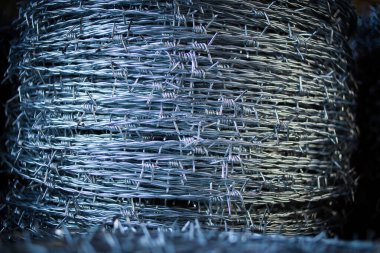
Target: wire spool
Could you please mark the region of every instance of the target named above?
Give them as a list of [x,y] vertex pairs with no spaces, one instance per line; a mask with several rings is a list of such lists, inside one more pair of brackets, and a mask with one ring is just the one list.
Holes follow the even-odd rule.
[[21,84],[19,90],[20,103],[11,111],[16,115],[8,143],[10,156],[8,162],[12,171],[24,180],[13,184],[8,200],[14,222],[23,227],[30,227],[37,223],[44,227],[65,225],[71,228],[81,228],[100,223],[111,224],[116,216],[125,224],[147,224],[151,227],[181,225],[197,218],[202,227],[286,234],[314,234],[334,226],[335,215],[334,203],[338,197],[349,198],[352,190],[352,182],[349,172],[349,158],[356,135],[353,112],[355,95],[349,72],[350,54],[346,41],[350,31],[351,8],[346,1],[253,1],[227,0],[220,2],[204,0],[144,1],[140,0],[120,1],[83,0],[73,1],[50,0],[46,1],[32,1],[22,9],[16,24],[22,36],[12,47],[9,74],[18,76]]

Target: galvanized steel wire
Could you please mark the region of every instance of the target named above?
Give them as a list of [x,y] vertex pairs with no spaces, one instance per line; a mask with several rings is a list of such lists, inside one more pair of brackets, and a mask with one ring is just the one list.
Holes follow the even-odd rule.
[[20,38],[11,49],[9,74],[20,79],[19,96],[9,103],[9,113],[13,115],[8,145],[10,155],[7,160],[10,170],[23,178],[14,183],[7,200],[13,222],[22,227],[67,225],[71,228],[81,228],[100,223],[111,224],[116,216],[125,224],[147,224],[151,227],[170,226],[198,219],[202,227],[273,233],[296,234],[314,234],[334,226],[336,218],[334,203],[338,197],[350,198],[353,184],[350,174],[349,159],[356,137],[354,118],[355,91],[350,74],[351,57],[347,42],[350,31],[351,6],[345,1],[304,1],[178,0],[168,1],[146,0],[72,0],[37,0],[24,5],[15,24],[20,32]]
[[379,252],[380,248],[380,244],[375,242],[365,241],[343,241],[335,239],[328,239],[325,234],[321,233],[314,237],[308,236],[286,237],[279,235],[263,235],[246,232],[224,232],[203,230],[198,222],[187,222],[184,227],[171,230],[149,230],[146,226],[142,225],[135,227],[128,226],[124,227],[117,223],[113,227],[112,231],[108,231],[101,227],[95,227],[80,235],[71,233],[65,228],[54,230],[48,235],[49,240],[39,232],[36,234],[31,233],[13,237],[17,243],[7,244],[8,243],[0,244],[0,251],[4,253],[19,253],[57,252],[61,253],[104,252],[116,252],[121,253],[134,252],[163,252],[167,253],[182,252],[194,252],[198,253],[209,252],[221,253],[224,252],[241,252],[258,253],[262,252],[275,253],[290,253],[294,252],[313,253],[335,252],[339,253],[374,252]]

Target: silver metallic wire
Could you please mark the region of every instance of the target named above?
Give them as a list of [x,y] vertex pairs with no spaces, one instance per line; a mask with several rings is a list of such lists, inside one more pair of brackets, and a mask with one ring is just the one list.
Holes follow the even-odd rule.
[[[378,252],[380,247],[379,242],[367,241],[345,241],[327,238],[326,234],[322,233],[314,237],[308,236],[287,237],[279,235],[263,235],[246,232],[226,232],[203,230],[199,222],[187,222],[184,226],[170,229],[150,230],[143,224],[135,227],[121,225],[119,221],[115,220],[112,230],[108,231],[101,226],[89,229],[83,234],[78,235],[64,228],[55,230],[46,235],[42,235],[40,231],[32,231],[36,233],[23,234],[12,238],[18,242],[9,244],[4,243],[0,245],[0,250],[4,253],[32,252],[60,252],[64,253],[87,252],[118,252],[123,253],[134,252],[194,252],[198,253],[209,252],[221,253],[226,252],[254,252],[287,253],[295,252],[314,253],[335,252],[354,253],[358,252],[367,253]],[[32,235],[39,236],[31,239]]]
[[351,7],[347,1],[309,1],[175,0],[171,1],[145,0],[37,0],[24,5],[15,24],[20,32],[20,39],[11,47],[9,76],[17,76],[20,81],[18,101],[9,102],[9,111],[13,116],[8,144],[10,170],[22,178],[14,183],[7,199],[14,222],[23,227],[36,223],[47,226],[87,227],[96,224],[111,224],[115,216],[126,224],[147,224],[154,227],[182,224],[197,218],[203,227],[285,234],[314,234],[335,226],[337,217],[334,205],[338,198],[351,198],[353,181],[350,174],[349,159],[357,134],[354,120],[355,90],[350,74],[351,55],[347,42],[350,32]]

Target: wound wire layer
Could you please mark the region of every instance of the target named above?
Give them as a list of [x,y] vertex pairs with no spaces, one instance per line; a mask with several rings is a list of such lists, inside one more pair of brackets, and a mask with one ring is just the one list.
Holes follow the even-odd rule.
[[35,226],[81,228],[97,224],[111,224],[116,216],[124,224],[147,224],[152,227],[168,227],[197,219],[204,228],[211,228],[287,234],[314,234],[336,226],[337,214],[335,207],[339,199],[351,199],[353,181],[350,174],[349,159],[356,140],[355,109],[355,90],[350,73],[351,55],[347,42],[351,29],[352,7],[345,1],[305,1],[177,0],[169,1],[147,0],[71,0],[38,0],[22,5],[16,25],[21,37],[12,45],[8,75],[20,79],[19,95],[8,104],[10,134],[7,143],[9,154],[7,161],[10,171],[20,176],[12,184],[7,203],[11,214],[9,220],[21,227]]

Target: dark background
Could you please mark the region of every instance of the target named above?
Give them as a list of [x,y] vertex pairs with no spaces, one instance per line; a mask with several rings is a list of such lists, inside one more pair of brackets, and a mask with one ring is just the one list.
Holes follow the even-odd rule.
[[[12,97],[16,90],[16,84],[12,84],[8,81],[3,81],[6,70],[8,66],[8,56],[10,44],[12,39],[16,37],[16,32],[13,28],[11,22],[16,18],[18,14],[18,10],[15,3],[15,0],[0,0],[0,136],[1,140],[0,145],[0,150],[2,154],[4,151],[4,144],[6,137],[5,129],[4,128],[6,119],[5,114],[5,105],[6,101]],[[1,172],[6,170],[1,160],[0,175],[0,207],[4,200],[4,196],[6,191],[8,187],[8,178],[7,174]],[[0,211],[0,215],[4,216],[4,212]],[[4,159],[1,154],[0,159],[2,160]]]
[[[355,202],[345,207],[344,212],[346,219],[343,230],[339,232],[341,238],[348,239],[373,239],[380,240],[380,134],[380,83],[379,79],[380,73],[380,20],[376,28],[376,24],[361,22],[355,36],[360,40],[353,42],[353,46],[356,57],[354,69],[355,71],[354,75],[358,84],[359,89],[358,94],[358,102],[357,121],[360,131],[359,147],[352,157],[352,164],[357,174],[358,180],[358,184],[355,195]],[[8,52],[11,40],[16,37],[16,33],[11,23],[14,18],[18,16],[18,10],[14,0],[0,0],[0,80],[2,79],[8,65]],[[0,125],[1,141],[0,148],[3,153],[6,136],[4,127],[6,119],[4,106],[7,100],[11,98],[15,93],[17,88],[17,83],[12,83],[6,79],[0,86]],[[4,201],[4,197],[8,187],[9,174],[4,173],[5,167],[3,164],[0,170],[0,206]],[[368,11],[368,6],[360,6],[360,13],[368,22],[370,14]],[[3,218],[5,214],[4,209],[0,214]],[[380,6],[377,13],[380,17]]]
[[348,216],[342,236],[351,239],[357,237],[361,239],[380,239],[380,77],[380,4],[369,6],[362,6],[367,1],[359,1],[363,4],[360,7],[358,25],[354,36],[353,47],[355,58],[354,75],[359,88],[358,93],[358,99],[357,122],[360,132],[359,145],[357,150],[352,157],[352,164],[357,174],[358,180],[358,184],[355,195],[355,200],[354,204],[348,207]]

